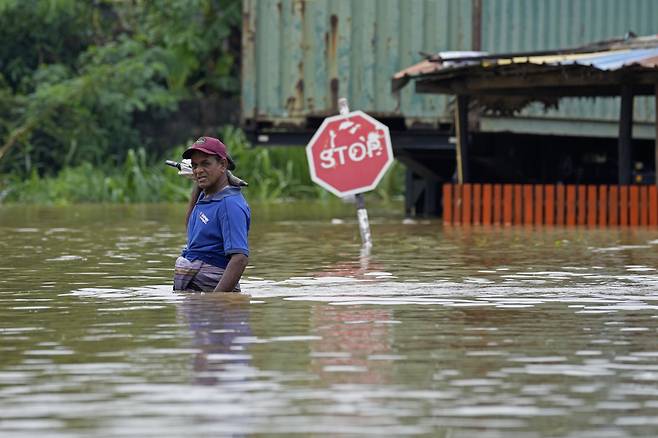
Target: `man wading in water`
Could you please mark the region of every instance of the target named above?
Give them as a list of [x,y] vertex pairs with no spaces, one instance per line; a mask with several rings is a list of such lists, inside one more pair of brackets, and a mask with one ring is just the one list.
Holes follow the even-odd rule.
[[193,176],[197,183],[192,192],[187,214],[187,244],[175,265],[174,290],[230,292],[240,292],[239,281],[247,265],[249,256],[248,235],[250,224],[250,209],[238,186],[229,184],[230,170],[235,169],[235,165],[227,151],[226,147],[220,140],[210,137],[201,137],[183,153],[183,159],[191,159]]

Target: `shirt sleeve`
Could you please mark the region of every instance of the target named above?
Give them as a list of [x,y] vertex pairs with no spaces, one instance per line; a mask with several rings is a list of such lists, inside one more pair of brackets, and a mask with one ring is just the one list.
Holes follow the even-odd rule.
[[248,238],[249,222],[249,216],[248,212],[238,201],[237,197],[228,197],[224,200],[223,205],[220,209],[220,221],[225,255],[229,255],[239,253],[248,256],[249,254]]

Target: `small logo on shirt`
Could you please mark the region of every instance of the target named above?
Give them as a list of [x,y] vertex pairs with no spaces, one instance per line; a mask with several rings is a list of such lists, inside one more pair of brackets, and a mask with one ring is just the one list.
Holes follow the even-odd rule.
[[207,224],[209,221],[209,219],[202,211],[199,215],[200,220],[205,224]]

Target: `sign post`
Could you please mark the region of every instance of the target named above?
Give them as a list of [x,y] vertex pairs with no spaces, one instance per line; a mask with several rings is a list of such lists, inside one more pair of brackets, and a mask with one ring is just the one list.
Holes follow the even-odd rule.
[[361,111],[350,112],[346,98],[341,98],[338,103],[340,115],[326,118],[307,146],[306,151],[312,180],[327,190],[340,197],[355,195],[357,206],[357,217],[363,245],[367,247],[372,246],[370,228],[363,193],[374,189],[394,160],[388,127]]
[[[365,205],[365,198],[362,192],[356,194],[355,197],[357,209],[357,217],[362,244],[368,248],[372,246],[372,240],[367,211]],[[344,116],[349,114],[349,106],[346,98],[340,98],[338,102],[339,110],[339,114]]]

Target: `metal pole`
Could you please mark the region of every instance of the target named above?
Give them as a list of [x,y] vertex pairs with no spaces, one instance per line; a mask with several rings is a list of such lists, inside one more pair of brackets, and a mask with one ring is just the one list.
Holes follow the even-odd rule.
[[[357,217],[362,244],[368,251],[372,244],[371,234],[367,212],[365,205],[365,201],[363,193],[355,194],[357,209]],[[349,113],[349,106],[346,98],[340,98],[338,101],[339,112],[341,115],[345,115]]]

